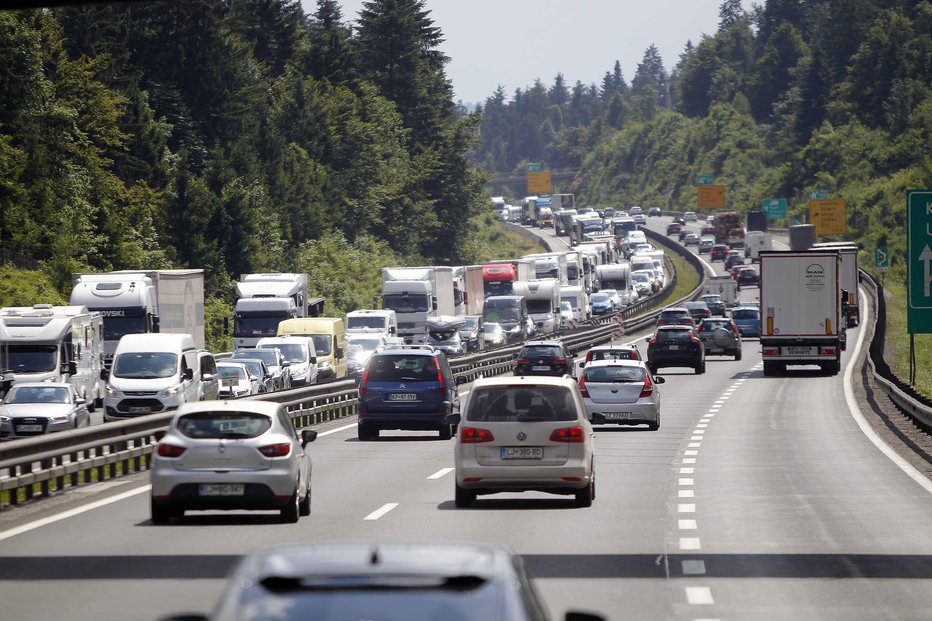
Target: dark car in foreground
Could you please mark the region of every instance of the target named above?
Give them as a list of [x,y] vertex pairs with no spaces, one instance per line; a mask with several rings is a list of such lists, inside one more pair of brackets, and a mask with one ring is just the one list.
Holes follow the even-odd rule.
[[460,405],[457,382],[444,353],[431,347],[411,345],[390,347],[371,355],[359,384],[359,396],[357,430],[359,441],[376,440],[381,430],[437,430],[441,439],[451,439],[454,426],[447,418],[458,413]]
[[726,257],[729,250],[728,246],[724,244],[714,244],[710,250],[710,261],[724,261]]
[[[219,602],[211,615],[186,614],[168,617],[162,621],[253,621],[288,620],[340,621],[367,619],[393,621],[440,619],[451,621],[548,621],[552,619],[526,568],[524,560],[506,548],[495,544],[460,542],[351,541],[339,542],[293,543],[260,549],[242,557],[229,575]],[[603,621],[605,617],[581,612],[566,612],[565,621]]]
[[527,341],[517,355],[515,363],[514,375],[548,375],[552,376],[575,375],[573,371],[575,354],[571,353],[561,341],[555,340]]
[[747,287],[749,286],[760,287],[760,278],[757,270],[753,267],[744,267],[738,270],[736,278],[739,287]]
[[697,375],[705,372],[705,351],[701,341],[692,327],[687,325],[667,325],[658,327],[657,331],[653,337],[647,337],[648,342],[647,363],[648,368],[652,374],[656,374],[659,369],[665,367],[692,367]]

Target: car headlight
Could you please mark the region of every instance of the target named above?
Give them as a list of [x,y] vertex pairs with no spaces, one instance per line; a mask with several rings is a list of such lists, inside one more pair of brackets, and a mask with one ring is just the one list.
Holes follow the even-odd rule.
[[523,327],[519,324],[509,330],[510,333],[517,333],[521,331],[521,327]]
[[119,395],[119,391],[114,388],[110,385],[108,384],[106,387],[105,392],[106,390],[106,396],[111,397],[115,397]]
[[332,367],[332,363],[328,360],[329,361],[324,361],[317,364],[319,370],[328,370]]
[[173,397],[177,395],[181,391],[182,385],[176,385],[163,390],[159,395],[161,397]]
[[51,377],[46,378],[43,380],[41,380],[45,383],[50,383],[58,381],[58,379],[53,376]]
[[10,422],[11,418],[10,416],[2,414],[0,414],[0,422]]
[[67,422],[70,416],[66,415],[56,415],[54,416],[49,417],[49,421],[52,422]]

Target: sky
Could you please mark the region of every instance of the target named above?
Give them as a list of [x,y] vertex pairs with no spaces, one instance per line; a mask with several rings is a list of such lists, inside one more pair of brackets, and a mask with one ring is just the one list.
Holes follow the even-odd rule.
[[[677,63],[687,41],[698,42],[703,34],[713,35],[717,29],[719,0],[425,0],[435,26],[441,28],[445,41],[439,48],[451,59],[445,70],[453,85],[456,99],[468,104],[482,103],[501,84],[510,100],[516,88],[527,88],[539,77],[548,88],[559,72],[570,86],[577,82],[600,85],[606,71],[611,71],[616,60],[620,61],[623,74],[629,84],[646,48],[653,44],[658,48],[668,71]],[[364,0],[341,0],[344,22],[355,22]],[[316,0],[301,0],[306,13],[316,11]],[[741,0],[745,10],[751,10],[753,0]]]

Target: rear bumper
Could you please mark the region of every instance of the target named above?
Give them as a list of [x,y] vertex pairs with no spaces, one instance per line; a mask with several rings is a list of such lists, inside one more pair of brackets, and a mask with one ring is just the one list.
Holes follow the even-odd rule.
[[199,495],[198,484],[193,483],[176,486],[167,496],[159,496],[155,494],[153,487],[152,502],[158,506],[188,510],[273,510],[280,509],[290,503],[295,490],[292,481],[291,488],[284,493],[278,495],[267,485],[253,483],[244,485],[244,494],[240,496],[225,496],[209,497]]
[[443,428],[447,413],[384,413],[360,412],[358,416],[358,423],[374,429],[387,430],[437,431]]
[[624,404],[592,403],[586,399],[586,407],[587,417],[591,420],[592,414],[597,413],[604,415],[606,419],[605,424],[627,424],[656,423],[659,419],[659,407],[649,403],[640,404],[636,403]]
[[485,466],[456,464],[456,485],[480,494],[487,494],[503,492],[538,491],[559,494],[572,494],[587,487],[590,483],[592,475],[591,469],[580,463],[576,462],[557,466]]

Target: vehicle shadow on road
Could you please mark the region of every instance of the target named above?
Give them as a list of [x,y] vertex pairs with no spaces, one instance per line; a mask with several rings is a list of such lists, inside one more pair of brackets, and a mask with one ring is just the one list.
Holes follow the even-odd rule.
[[533,509],[565,510],[577,508],[573,496],[564,497],[556,496],[549,498],[530,498],[526,499],[508,498],[495,498],[490,496],[480,498],[473,502],[472,506],[467,508],[457,508],[453,500],[442,502],[437,506],[438,510],[445,511],[449,510],[456,511],[485,510],[508,510],[523,511]]
[[149,519],[136,522],[135,527],[146,527],[169,528],[177,526],[193,526],[197,527],[227,525],[239,525],[243,526],[273,524],[282,524],[278,510],[273,512],[259,512],[220,514],[211,513],[207,514],[190,513],[181,518],[174,519],[167,525],[155,525]]
[[640,426],[604,425],[593,425],[594,431],[598,433],[610,432],[614,433],[625,432],[648,432],[655,433],[646,426]]
[[424,435],[417,435],[381,436],[377,439],[361,441],[356,437],[346,438],[343,442],[354,443],[377,443],[408,442],[435,441],[449,442],[451,440],[443,440],[435,433],[428,432]]

